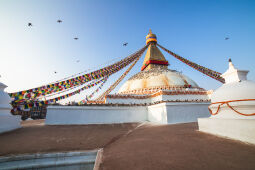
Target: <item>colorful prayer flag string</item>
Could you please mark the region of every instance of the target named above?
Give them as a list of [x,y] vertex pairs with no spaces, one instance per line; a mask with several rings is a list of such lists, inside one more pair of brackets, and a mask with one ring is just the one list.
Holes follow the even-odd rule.
[[205,67],[199,65],[184,58],[180,56],[169,50],[168,50],[162,46],[158,44],[157,44],[159,47],[168,53],[184,63],[191,67],[208,76],[223,83],[225,82],[225,79],[221,77],[221,73],[214,71]]

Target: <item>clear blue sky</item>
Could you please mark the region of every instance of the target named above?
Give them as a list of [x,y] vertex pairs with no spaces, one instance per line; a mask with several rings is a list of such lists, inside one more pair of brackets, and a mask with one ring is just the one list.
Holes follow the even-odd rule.
[[[168,0],[164,1],[134,0],[125,1],[115,0],[100,1],[96,0],[15,0],[0,0],[0,69],[1,81],[8,85],[7,91],[11,92],[39,86],[91,68],[95,69],[112,60],[121,57],[125,57],[145,45],[145,38],[150,28],[157,35],[159,44],[196,63],[220,72],[225,72],[228,66],[227,61],[230,57],[237,68],[251,70],[247,77],[255,82],[255,1],[237,0]],[[170,64],[169,68],[181,71],[195,81],[202,87],[206,89],[215,89],[221,85],[217,81],[207,77],[187,66],[164,52],[164,55]],[[142,59],[131,72],[130,76],[140,71]],[[115,74],[107,84],[111,84],[120,74]],[[125,47],[121,46],[124,41],[130,43]],[[28,22],[32,23],[34,27],[27,27]],[[58,19],[64,20],[61,24],[57,23]],[[77,41],[72,38],[79,37]],[[229,36],[229,40],[224,39]],[[77,64],[76,60],[81,60]]]

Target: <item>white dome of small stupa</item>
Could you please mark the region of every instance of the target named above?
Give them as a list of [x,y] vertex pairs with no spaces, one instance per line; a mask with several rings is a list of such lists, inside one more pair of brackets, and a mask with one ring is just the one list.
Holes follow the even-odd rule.
[[213,116],[215,113],[215,117],[228,118],[237,118],[254,119],[255,117],[252,113],[255,113],[255,83],[251,81],[247,80],[247,73],[250,71],[244,70],[240,70],[236,69],[230,59],[229,64],[229,68],[222,76],[225,80],[225,84],[224,84],[219,88],[212,93],[211,100],[212,104],[209,108],[211,109]]

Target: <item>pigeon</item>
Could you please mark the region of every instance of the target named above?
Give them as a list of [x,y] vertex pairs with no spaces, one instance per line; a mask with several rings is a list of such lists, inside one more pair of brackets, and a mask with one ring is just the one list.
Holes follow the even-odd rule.
[[29,28],[30,27],[33,26],[32,23],[28,23]]
[[124,45],[122,46],[127,46],[128,43],[126,42],[122,44]]
[[62,20],[57,20],[58,23],[62,23]]
[[74,40],[78,40],[77,36],[76,38],[75,36]]

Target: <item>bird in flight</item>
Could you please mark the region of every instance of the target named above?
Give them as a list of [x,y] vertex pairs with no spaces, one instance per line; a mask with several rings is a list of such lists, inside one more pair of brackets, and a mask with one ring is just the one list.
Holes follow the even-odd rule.
[[225,37],[225,40],[228,40],[229,38],[230,37]]
[[78,37],[75,37],[74,40],[78,40]]
[[127,46],[128,43],[126,42],[122,44],[124,45],[122,46]]
[[55,74],[58,72],[54,71]]
[[81,61],[79,60],[76,61],[77,63]]
[[58,23],[62,23],[62,20],[57,20]]
[[28,23],[29,28],[30,27],[33,26],[32,23]]

